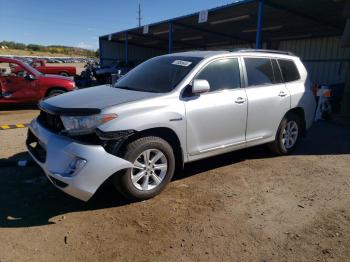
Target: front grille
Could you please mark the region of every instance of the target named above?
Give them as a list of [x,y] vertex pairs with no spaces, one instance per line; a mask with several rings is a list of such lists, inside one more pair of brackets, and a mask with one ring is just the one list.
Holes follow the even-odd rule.
[[37,119],[38,122],[46,128],[51,131],[55,133],[59,133],[64,130],[64,127],[61,119],[60,116],[51,114],[41,110],[39,115]]

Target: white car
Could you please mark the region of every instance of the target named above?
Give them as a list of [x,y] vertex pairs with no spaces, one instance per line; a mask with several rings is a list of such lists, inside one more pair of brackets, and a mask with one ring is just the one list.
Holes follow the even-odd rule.
[[240,50],[236,51],[200,51],[170,54],[153,58],[141,64],[122,77],[113,87],[106,85],[71,92],[45,100],[40,103],[41,112],[38,118],[32,121],[28,135],[27,144],[30,154],[43,169],[51,182],[66,193],[83,200],[88,200],[96,191],[103,182],[110,178],[118,190],[128,197],[137,200],[147,199],[161,192],[171,179],[177,166],[193,161],[236,150],[266,143],[278,154],[286,154],[295,148],[299,139],[312,124],[315,107],[315,101],[305,68],[299,58],[289,53],[269,50]]

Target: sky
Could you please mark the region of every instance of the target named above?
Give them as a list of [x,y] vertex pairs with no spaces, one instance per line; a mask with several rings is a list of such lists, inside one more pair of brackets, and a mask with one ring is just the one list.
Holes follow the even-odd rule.
[[0,41],[13,41],[27,44],[58,45],[63,45],[94,49],[98,49],[98,36],[99,36],[135,27],[138,25],[138,4],[141,3],[141,25],[148,24],[183,15],[227,4],[235,1],[223,0],[98,0],[0,0]]

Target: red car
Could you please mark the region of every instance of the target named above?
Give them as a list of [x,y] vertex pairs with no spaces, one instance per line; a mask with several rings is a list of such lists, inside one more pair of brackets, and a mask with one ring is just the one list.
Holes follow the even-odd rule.
[[65,76],[75,76],[76,74],[76,68],[72,66],[47,66],[46,64],[46,60],[42,59],[35,59],[30,65],[35,68],[39,71],[45,74],[55,74]]
[[29,103],[36,102],[44,98],[58,95],[75,89],[75,83],[72,78],[55,75],[46,75],[38,71],[34,68],[16,59],[4,58],[0,57],[0,105],[5,105],[21,103]]

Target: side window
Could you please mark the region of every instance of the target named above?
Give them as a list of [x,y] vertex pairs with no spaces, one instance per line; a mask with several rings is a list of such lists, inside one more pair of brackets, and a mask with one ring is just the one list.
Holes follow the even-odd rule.
[[203,79],[208,81],[210,85],[210,91],[216,91],[226,89],[232,89],[241,87],[240,78],[239,64],[237,58],[226,58],[228,59],[223,59],[212,62],[206,66],[203,70],[199,72],[195,78],[198,79]]
[[11,63],[9,64],[10,70],[11,72],[9,76],[14,77],[21,78],[25,78],[28,74],[28,72],[21,66],[15,63]]
[[11,68],[9,63],[2,63],[4,62],[0,63],[0,75],[1,77],[10,76],[11,74]]
[[0,77],[23,77],[23,75],[25,71],[21,66],[15,63],[11,63],[5,62],[4,63],[0,63]]
[[270,85],[275,83],[274,75],[271,60],[268,58],[244,58],[245,65],[247,73],[248,82],[248,86]]
[[294,81],[300,79],[300,75],[294,61],[290,60],[283,59],[279,59],[278,61],[282,74],[283,78],[285,82],[289,82]]

